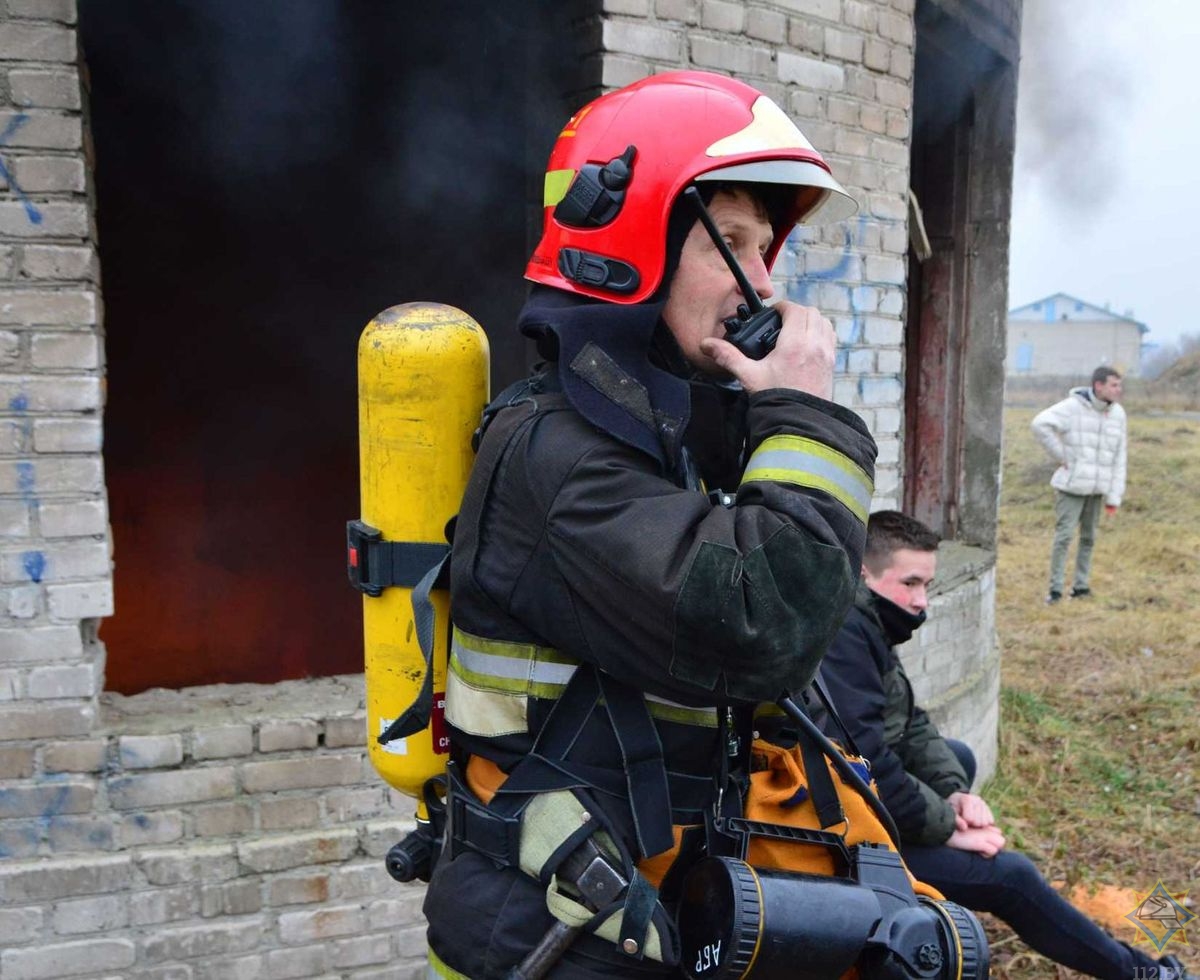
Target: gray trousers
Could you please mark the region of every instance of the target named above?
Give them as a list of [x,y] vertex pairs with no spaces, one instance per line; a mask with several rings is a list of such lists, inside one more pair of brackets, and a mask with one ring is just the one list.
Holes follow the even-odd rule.
[[1055,490],[1055,511],[1056,519],[1054,539],[1052,547],[1049,588],[1051,592],[1063,593],[1063,589],[1068,551],[1075,529],[1079,527],[1079,538],[1073,586],[1076,590],[1088,588],[1092,557],[1099,517],[1103,506],[1103,495],[1076,495]]

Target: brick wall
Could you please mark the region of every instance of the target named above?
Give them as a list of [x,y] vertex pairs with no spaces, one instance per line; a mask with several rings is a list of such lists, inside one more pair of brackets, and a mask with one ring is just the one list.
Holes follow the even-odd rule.
[[[413,802],[388,790],[364,759],[361,677],[150,692],[130,698],[102,693],[104,656],[95,625],[113,610],[101,445],[104,362],[86,149],[86,109],[77,68],[74,0],[0,0],[0,569],[0,925],[0,980],[49,978],[179,980],[321,977],[374,980],[423,976],[422,888],[393,884],[383,871],[382,856],[410,825]],[[775,270],[781,293],[831,314],[840,342],[836,398],[862,413],[880,444],[876,507],[896,506],[900,486],[908,148],[913,54],[912,0],[605,0],[595,34],[597,74],[608,89],[661,69],[695,67],[735,73],[768,93],[796,119],[861,205],[860,215],[844,223],[796,233]],[[994,581],[988,561],[969,559],[934,601],[934,618],[905,656],[919,692],[948,730],[974,744],[985,775],[994,761],[997,673],[991,614]]]

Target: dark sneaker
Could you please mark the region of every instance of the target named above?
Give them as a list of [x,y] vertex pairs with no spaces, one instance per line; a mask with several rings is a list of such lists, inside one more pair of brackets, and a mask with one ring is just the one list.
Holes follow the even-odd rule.
[[1159,973],[1160,980],[1188,980],[1190,975],[1185,965],[1177,956],[1169,954],[1158,959]]
[[1047,595],[1044,602],[1049,605],[1057,603],[1061,600],[1062,596],[1061,592],[1052,589]]
[[1091,596],[1090,588],[1086,587],[1081,588],[1075,587],[1069,592],[1069,597],[1073,599],[1078,598],[1086,598]]

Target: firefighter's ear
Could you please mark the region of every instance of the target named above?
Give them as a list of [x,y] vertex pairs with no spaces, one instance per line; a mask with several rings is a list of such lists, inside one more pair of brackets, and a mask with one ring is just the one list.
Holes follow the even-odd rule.
[[560,224],[580,228],[600,227],[609,223],[617,216],[624,202],[626,189],[632,178],[636,147],[630,144],[622,154],[603,165],[587,164],[581,167],[563,198],[554,209],[554,217]]

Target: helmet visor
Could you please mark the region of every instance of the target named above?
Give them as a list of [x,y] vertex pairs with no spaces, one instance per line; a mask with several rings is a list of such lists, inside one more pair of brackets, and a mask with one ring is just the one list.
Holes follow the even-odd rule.
[[795,186],[797,191],[798,212],[795,223],[812,224],[818,215],[820,223],[831,223],[849,218],[857,212],[858,204],[824,168],[812,163],[795,160],[765,160],[731,165],[704,172],[694,178],[696,182],[713,181],[757,183]]

